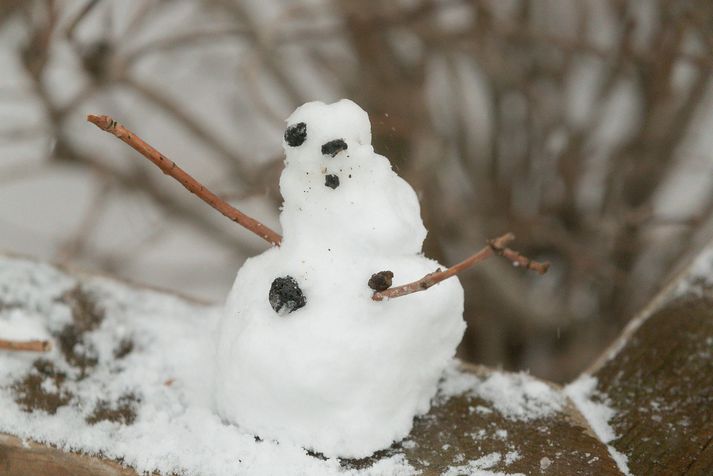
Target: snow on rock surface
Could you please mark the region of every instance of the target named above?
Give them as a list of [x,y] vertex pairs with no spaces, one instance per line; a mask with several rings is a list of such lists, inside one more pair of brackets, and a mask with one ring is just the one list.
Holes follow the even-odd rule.
[[[585,418],[592,429],[600,440],[607,444],[616,439],[617,436],[609,423],[616,415],[616,411],[611,407],[605,397],[597,392],[597,379],[590,375],[584,374],[576,380],[565,387],[565,392]],[[612,446],[608,444],[608,451],[622,473],[626,475],[630,475],[627,456],[618,451]]]
[[[453,360],[441,378],[430,412],[417,420],[407,440],[364,460],[343,460],[311,454],[301,446],[268,438],[256,439],[254,433],[217,416],[212,405],[211,370],[215,331],[222,314],[221,308],[199,304],[151,290],[139,289],[105,278],[67,273],[50,266],[25,260],[0,256],[0,324],[5,331],[26,332],[28,325],[36,335],[49,335],[54,347],[50,353],[0,352],[0,433],[14,435],[67,451],[71,450],[119,460],[141,472],[187,476],[268,475],[345,475],[472,474],[527,473],[544,455],[552,459],[554,468],[571,466],[607,475],[606,448],[571,422],[562,411],[555,411],[562,397],[533,389],[531,377],[464,366]],[[501,398],[513,399],[505,406]]]
[[427,412],[443,370],[452,357],[464,331],[462,286],[454,277],[424,292],[375,303],[367,284],[372,274],[387,270],[393,272],[395,284],[412,282],[437,269],[440,264],[419,254],[425,234],[415,191],[392,171],[388,159],[373,153],[368,115],[352,101],[344,100],[328,105],[316,101],[299,107],[288,120],[285,138],[286,165],[279,182],[284,201],[281,218],[284,236],[282,245],[246,261],[237,276],[218,330],[216,404],[219,415],[262,437],[303,446],[331,457],[365,457],[407,436],[415,416]]
[[474,476],[524,476],[524,473],[506,473],[498,471],[494,471],[488,470],[503,459],[499,453],[495,452],[475,460],[471,460],[466,464],[458,466],[453,466],[443,473],[443,476],[459,476],[463,475]]
[[680,296],[689,293],[695,294],[699,296],[703,294],[705,289],[713,286],[713,244],[711,244],[695,257],[689,268],[684,271],[685,274],[684,279],[678,281],[675,288],[671,294],[674,296]]
[[[25,260],[3,258],[0,264],[0,326],[4,330],[23,329],[29,325],[42,331],[37,335],[51,335],[54,348],[49,354],[0,352],[0,431],[60,448],[118,459],[139,471],[208,476],[295,474],[356,474],[361,472],[341,468],[339,460],[314,458],[299,446],[270,440],[257,441],[253,434],[221,420],[212,409],[210,368],[214,364],[211,350],[221,308],[187,303],[184,299],[147,290],[139,290],[104,278],[92,277],[78,281],[52,267]],[[400,454],[381,460],[363,474],[413,474],[413,470]]]
[[447,398],[465,393],[481,398],[491,403],[496,410],[506,418],[512,420],[528,421],[549,416],[561,410],[565,399],[559,391],[547,384],[532,377],[525,373],[518,373],[514,374],[495,372],[482,379],[474,375],[461,373],[454,362],[446,368],[444,380],[441,384],[439,397]]

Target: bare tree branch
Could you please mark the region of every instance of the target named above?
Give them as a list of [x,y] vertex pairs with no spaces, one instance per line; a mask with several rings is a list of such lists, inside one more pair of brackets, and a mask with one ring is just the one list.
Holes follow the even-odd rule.
[[249,230],[275,246],[279,246],[282,239],[280,235],[258,221],[238,210],[207,189],[199,182],[154,148],[120,124],[115,121],[109,116],[88,115],[87,120],[103,130],[112,134],[133,148],[156,165],[166,174],[172,177],[180,183],[188,190],[225,216]]
[[526,269],[531,269],[543,275],[551,265],[547,262],[542,263],[534,261],[506,247],[516,237],[511,233],[507,233],[497,238],[488,241],[486,246],[468,258],[445,270],[431,273],[416,281],[406,284],[373,293],[372,299],[379,302],[385,298],[394,298],[429,289],[434,285],[463,271],[495,255],[504,257],[509,260],[516,266],[520,266]]

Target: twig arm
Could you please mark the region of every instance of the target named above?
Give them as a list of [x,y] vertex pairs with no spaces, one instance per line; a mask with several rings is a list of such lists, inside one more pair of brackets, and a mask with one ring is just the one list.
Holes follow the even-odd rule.
[[0,339],[0,350],[19,351],[24,351],[45,352],[50,350],[52,346],[50,342],[45,340],[37,340],[19,341]]
[[[512,262],[514,266],[522,267],[525,269],[533,270],[542,275],[547,272],[550,266],[550,262],[538,262],[530,259],[516,251],[506,247],[504,244],[498,242],[498,239],[494,240],[488,240],[488,246],[490,247],[494,254],[505,258]],[[510,240],[514,240],[514,235],[509,234],[503,236],[510,236]]]
[[86,119],[104,131],[112,134],[130,146],[161,169],[166,174],[172,177],[180,183],[188,190],[228,218],[237,223],[274,245],[278,247],[283,237],[260,222],[243,213],[212,192],[173,162],[124,126],[106,115],[89,115]]
[[497,238],[488,241],[486,246],[466,259],[445,270],[440,270],[426,275],[417,281],[375,292],[371,295],[373,300],[380,301],[386,298],[394,298],[425,290],[440,282],[457,274],[494,255],[502,256],[511,261],[514,265],[534,270],[543,275],[549,267],[549,262],[542,263],[534,261],[506,247],[516,237],[511,233],[507,233]]

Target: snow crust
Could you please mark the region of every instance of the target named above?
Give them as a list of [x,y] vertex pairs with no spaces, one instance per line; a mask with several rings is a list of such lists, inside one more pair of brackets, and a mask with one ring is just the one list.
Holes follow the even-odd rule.
[[[66,375],[60,389],[48,377],[42,384],[43,392],[69,395],[68,401],[53,413],[48,411],[26,411],[18,402],[14,387],[27,375],[38,375],[32,364],[39,356],[35,353],[0,352],[0,432],[70,450],[117,459],[141,472],[209,476],[306,474],[313,475],[404,475],[416,473],[402,455],[383,458],[370,468],[360,471],[343,468],[337,458],[321,459],[310,455],[300,446],[268,439],[258,441],[251,432],[222,420],[213,410],[211,394],[214,335],[223,308],[189,304],[183,299],[153,291],[138,290],[111,280],[95,277],[77,280],[50,266],[24,260],[1,258],[0,263],[0,302],[10,304],[0,308],[0,325],[3,331],[15,332],[19,336],[31,328],[33,336],[53,335],[72,322],[72,310],[62,297],[78,287],[98,301],[103,319],[97,328],[87,333],[84,347],[91,348],[97,364],[84,376],[59,352],[60,342],[53,336],[54,350],[40,356]],[[109,401],[111,409],[126,394],[133,394],[135,418],[130,424],[111,420],[88,421],[101,401]],[[131,339],[133,350],[121,359],[115,356],[117,343]]]
[[[458,466],[452,466],[442,474],[445,476],[459,476],[463,475],[474,476],[524,476],[524,473],[507,473],[489,470],[491,468],[500,462],[503,458],[500,453],[494,452],[475,460],[471,460],[466,464]],[[506,456],[505,461],[506,465],[512,463],[514,459],[509,460]]]
[[[462,286],[453,277],[427,291],[380,302],[373,301],[367,283],[372,274],[386,270],[394,272],[394,285],[412,282],[437,269],[440,264],[420,254],[425,232],[415,191],[392,171],[388,159],[373,153],[368,115],[352,101],[344,100],[328,105],[316,101],[299,107],[286,122],[288,126],[304,123],[307,135],[299,145],[284,144],[287,161],[279,183],[284,203],[280,219],[284,236],[282,245],[246,261],[238,274],[218,330],[216,407],[220,415],[261,437],[306,447],[330,457],[365,457],[407,436],[415,416],[427,412],[441,376],[464,332]],[[295,279],[306,299],[306,305],[288,314],[276,314],[267,298],[274,279],[288,276]],[[342,140],[342,148],[333,155],[323,153],[323,145]],[[338,176],[338,186],[325,186],[327,175]]]
[[597,391],[598,381],[596,377],[584,373],[577,380],[566,386],[564,390],[580,412],[585,418],[596,435],[603,443],[607,444],[608,451],[622,473],[628,476],[631,474],[628,468],[628,457],[609,444],[616,439],[617,435],[609,423],[616,414],[615,410],[609,406],[606,396]]
[[[528,421],[547,417],[562,409],[564,402],[564,398],[558,390],[534,378],[523,372],[514,374],[510,373],[494,372],[484,378],[468,373],[462,373],[453,361],[446,370],[444,380],[441,384],[439,396],[447,398],[465,393],[485,400],[491,403],[496,410],[506,418],[513,420]],[[475,411],[488,412],[489,408],[477,407]]]
[[679,280],[672,294],[677,297],[686,294],[704,295],[705,291],[713,286],[713,244],[709,244],[705,249],[696,256],[687,270],[685,270],[685,275],[683,279]]
[[[221,307],[192,304],[181,298],[140,289],[98,277],[81,277],[81,281],[52,267],[27,260],[0,258],[0,325],[4,331],[38,330],[35,335],[50,335],[55,349],[48,354],[0,352],[0,431],[61,448],[117,459],[141,472],[203,476],[307,474],[312,475],[418,475],[402,453],[380,459],[369,468],[358,470],[347,468],[338,458],[317,458],[299,445],[270,438],[256,439],[254,432],[216,416],[213,406],[211,369],[215,334],[223,312]],[[559,409],[563,398],[550,386],[539,387],[538,382],[526,374],[490,373],[484,377],[462,369],[460,362],[451,360],[441,377],[434,404],[439,405],[458,395],[486,400],[493,409],[474,404],[467,410],[480,413],[501,412],[506,418],[523,421],[547,417]],[[79,289],[98,303],[98,313],[103,316],[98,326],[87,333],[82,347],[96,356],[97,364],[84,374],[66,358],[57,335],[72,322],[73,309],[65,295]],[[521,448],[513,446],[510,433],[502,428],[473,428],[473,445],[488,438],[503,442],[502,451],[457,459],[446,474],[496,475],[521,458]],[[69,394],[69,399],[54,412],[22,408],[14,387],[28,375],[39,375],[32,366],[39,357],[50,362],[68,377],[58,384],[48,377],[41,383],[44,394]],[[90,420],[98,405],[105,400],[113,410],[127,393],[133,395],[134,421]],[[119,342],[130,340],[134,347],[126,356],[116,357]],[[402,447],[413,449],[415,443],[406,441]]]

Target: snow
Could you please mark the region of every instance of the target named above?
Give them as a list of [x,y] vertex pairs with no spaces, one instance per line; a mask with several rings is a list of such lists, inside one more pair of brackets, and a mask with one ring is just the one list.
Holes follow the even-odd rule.
[[46,340],[50,336],[41,320],[41,316],[28,316],[27,313],[15,309],[11,309],[6,313],[7,317],[0,322],[0,335],[3,339],[20,341],[27,340]]
[[523,456],[517,451],[509,451],[505,456],[504,461],[506,465],[509,465],[516,461],[520,460]]
[[697,255],[685,273],[684,279],[678,280],[677,285],[673,293],[675,296],[679,296],[690,293],[698,295],[702,295],[705,289],[713,286],[713,245],[710,245]]
[[610,443],[618,437],[609,423],[616,414],[615,410],[609,406],[606,396],[597,391],[597,378],[590,375],[584,374],[565,388],[565,392],[585,418],[596,435],[603,443],[607,444],[608,451],[622,473],[630,475],[627,456],[615,449]]
[[[441,266],[420,253],[426,233],[421,220],[418,200],[412,188],[392,171],[388,159],[373,153],[368,115],[352,101],[344,100],[328,105],[316,101],[299,107],[288,119],[285,142],[286,164],[279,183],[284,202],[280,218],[284,236],[282,244],[246,261],[238,273],[218,332],[216,393],[216,408],[222,417],[262,437],[306,447],[330,457],[365,457],[405,437],[411,429],[414,416],[428,412],[441,374],[453,356],[464,331],[462,286],[454,277],[424,292],[380,302],[373,302],[367,282],[373,273],[388,270],[394,272],[394,284],[411,283]],[[290,286],[290,303],[298,304],[292,312],[275,312],[268,298],[278,277]]]
[[[464,475],[473,476],[515,476],[522,475],[522,473],[505,473],[488,470],[497,464],[502,460],[501,454],[497,452],[494,452],[477,459],[469,461],[468,463],[463,465],[450,467],[442,476],[460,476]],[[509,461],[506,455],[505,463],[507,465],[514,461],[511,456]]]
[[[415,192],[391,171],[388,160],[372,153],[367,115],[349,100],[330,105],[315,103],[300,107],[289,120],[307,123],[307,136],[298,152],[287,147],[287,164],[280,183],[286,200],[281,217],[285,234],[283,244],[247,261],[240,271],[225,307],[214,307],[92,276],[75,278],[51,266],[10,257],[0,262],[0,336],[8,338],[44,338],[53,341],[53,350],[39,358],[33,353],[0,353],[0,431],[57,447],[117,459],[141,472],[213,475],[248,474],[415,474],[404,455],[387,456],[363,471],[343,467],[338,457],[363,457],[407,436],[415,416],[455,395],[466,394],[484,399],[508,419],[525,420],[545,417],[562,408],[562,398],[555,389],[524,374],[494,373],[482,378],[461,370],[452,356],[466,326],[462,320],[463,292],[457,279],[450,279],[425,292],[375,303],[366,284],[372,272],[393,270],[396,284],[416,280],[439,266],[420,253],[424,233]],[[306,298],[305,307],[277,314],[267,298],[274,278],[292,276]],[[516,450],[503,455],[497,452],[463,464],[468,474],[495,474],[491,468],[500,461],[507,465],[521,457]],[[320,145],[341,138],[346,148],[325,159]],[[324,175],[339,174],[339,187],[324,187]],[[508,431],[495,429],[495,438],[506,440]],[[316,457],[307,450],[316,450],[326,457]],[[317,178],[304,181],[308,171]]]
[[[490,402],[496,410],[506,418],[511,420],[528,421],[547,417],[562,409],[564,398],[558,390],[541,381],[534,378],[523,372],[517,373],[493,372],[485,378],[480,378],[475,375],[459,372],[455,364],[451,364],[446,370],[446,380],[441,385],[439,396],[447,398],[466,393]],[[474,407],[473,411],[487,414],[490,410],[486,407]]]
[[[333,253],[342,251],[358,255],[407,255],[420,253],[426,232],[420,216],[420,207],[415,191],[392,170],[388,159],[375,153],[371,143],[371,131],[367,113],[350,100],[342,100],[329,105],[319,102],[308,103],[298,108],[286,121],[288,126],[302,123],[306,124],[306,138],[302,144],[294,147],[284,143],[286,157],[284,170],[280,178],[280,191],[284,200],[280,221],[285,239],[283,246],[287,254],[300,254],[310,251],[325,252],[328,246]],[[345,141],[347,149],[331,157],[322,153],[322,145],[338,139]],[[325,186],[326,175],[337,175],[340,185],[334,189]]]
[[537,380],[524,373],[510,375],[503,373],[493,373],[478,386],[476,391],[479,396],[491,402],[498,411],[508,418],[515,420],[531,420],[545,417],[561,409],[564,401],[562,395],[556,390],[543,382]]
[[[7,330],[24,328],[29,322],[44,335],[50,335],[54,345],[52,352],[40,355],[67,376],[63,382],[32,369],[38,353],[0,352],[0,432],[70,450],[117,459],[139,471],[207,476],[292,474],[329,475],[411,475],[419,472],[400,454],[382,458],[368,468],[358,470],[345,467],[338,458],[320,458],[312,455],[299,445],[266,438],[257,441],[253,432],[220,418],[215,412],[210,394],[213,339],[222,313],[222,307],[193,304],[175,296],[136,288],[100,277],[81,277],[81,282],[53,267],[26,260],[4,258],[0,263],[0,303],[16,303],[11,307],[0,307],[0,325]],[[523,408],[516,410],[504,405],[513,418],[533,417],[532,408],[540,408],[544,416],[555,409],[558,398],[533,406],[533,394],[543,401],[548,392],[532,392],[529,376],[500,374],[496,379],[474,377],[472,372],[462,370],[462,364],[452,359],[440,380],[436,405],[453,396],[460,395],[512,398]],[[85,335],[83,345],[98,361],[83,375],[62,350],[58,336],[72,321],[72,301],[65,297],[78,289],[97,300],[101,322]],[[490,437],[504,443],[502,452],[459,462],[449,469],[450,474],[497,475],[494,464],[507,466],[523,457],[508,441],[509,433],[502,428],[488,428]],[[69,399],[54,411],[25,411],[13,387],[29,374],[44,377],[39,383],[42,392],[56,396],[68,395]],[[89,422],[103,400],[110,409],[119,409],[127,402],[135,415],[130,424],[104,419]],[[134,346],[125,356],[116,357],[117,346],[128,339]],[[414,440],[406,440],[402,446],[413,450]],[[495,382],[501,382],[502,388],[497,392],[492,391]]]
[[[118,459],[139,471],[205,476],[295,474],[326,475],[338,474],[403,475],[416,472],[401,455],[384,458],[364,471],[344,469],[336,458],[325,460],[311,456],[300,446],[265,439],[257,442],[253,434],[220,419],[214,412],[210,395],[213,339],[222,308],[187,303],[184,299],[152,291],[140,290],[99,277],[84,278],[81,283],[52,267],[21,259],[4,259],[0,263],[0,303],[17,303],[10,307],[0,307],[0,324],[2,331],[22,332],[28,328],[39,331],[36,336],[53,335],[54,350],[41,356],[68,377],[59,383],[46,376],[39,386],[46,394],[70,395],[69,401],[52,411],[24,411],[14,387],[28,375],[39,375],[32,365],[38,353],[0,352],[0,432],[70,450]],[[101,323],[86,335],[84,346],[94,350],[98,362],[83,376],[61,351],[57,334],[71,322],[72,308],[64,296],[79,286],[82,292],[95,297],[100,304]],[[130,425],[106,419],[88,423],[102,399],[114,410],[122,404],[121,396],[133,395],[136,400],[129,399],[136,417]],[[134,347],[125,357],[115,358],[117,344],[129,338]]]

